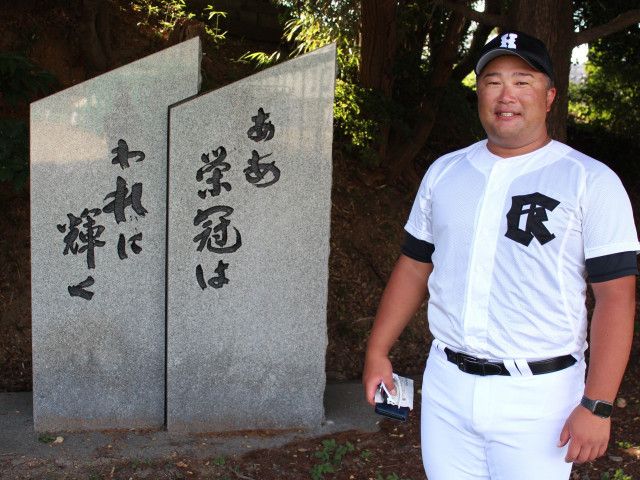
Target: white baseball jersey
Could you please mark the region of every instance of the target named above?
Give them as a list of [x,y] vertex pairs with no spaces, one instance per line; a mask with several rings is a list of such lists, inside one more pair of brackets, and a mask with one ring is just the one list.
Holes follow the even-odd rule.
[[413,237],[436,245],[432,260],[434,268],[428,282],[430,295],[428,314],[430,329],[435,338],[468,354],[489,359],[543,359],[568,354],[581,358],[586,349],[587,315],[585,304],[587,259],[640,249],[629,199],[618,177],[605,165],[557,141],[528,154],[507,158],[497,156],[488,151],[485,140],[440,158],[430,166],[422,182],[405,228]]

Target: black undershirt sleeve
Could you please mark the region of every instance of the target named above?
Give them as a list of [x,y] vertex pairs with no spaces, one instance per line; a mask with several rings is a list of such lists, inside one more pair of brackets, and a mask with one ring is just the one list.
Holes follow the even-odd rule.
[[434,244],[418,239],[407,232],[405,232],[405,237],[404,242],[401,248],[401,252],[408,257],[423,263],[433,263],[431,258],[435,248]]
[[[632,251],[628,251],[592,258],[586,260],[586,267],[589,279],[593,283],[601,282],[632,275],[639,275],[636,252]],[[434,244],[418,239],[406,231],[404,242],[401,248],[402,253],[412,259],[425,263],[432,263],[432,255],[435,250]]]
[[636,275],[639,273],[637,263],[636,252],[632,251],[626,251],[608,255],[591,258],[586,260],[586,267],[589,279],[592,283],[596,283],[611,280],[625,276]]

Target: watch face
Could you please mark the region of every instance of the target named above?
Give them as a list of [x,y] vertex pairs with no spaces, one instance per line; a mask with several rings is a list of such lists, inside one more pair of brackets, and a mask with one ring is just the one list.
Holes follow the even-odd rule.
[[599,401],[595,401],[595,406],[593,412],[594,414],[604,418],[608,418],[612,415],[613,406],[610,404]]

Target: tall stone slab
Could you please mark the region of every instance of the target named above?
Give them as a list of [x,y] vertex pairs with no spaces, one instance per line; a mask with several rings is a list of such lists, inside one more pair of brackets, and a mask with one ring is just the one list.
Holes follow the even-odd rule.
[[335,74],[335,49],[333,45],[276,66],[231,85],[170,107],[169,148],[168,321],[167,426],[172,431],[214,431],[268,428],[286,428],[318,425],[323,419],[323,394],[325,385],[326,317],[330,215],[332,115]]
[[31,208],[34,423],[37,430],[162,427],[165,413],[165,294],[167,107],[199,92],[200,40],[193,39],[142,59],[31,104]]

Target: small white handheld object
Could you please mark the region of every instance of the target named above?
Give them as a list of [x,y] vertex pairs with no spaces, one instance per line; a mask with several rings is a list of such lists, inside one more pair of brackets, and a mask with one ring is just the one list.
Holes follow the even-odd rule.
[[406,421],[408,417],[408,412],[413,409],[413,380],[408,378],[398,376],[397,374],[393,373],[393,379],[396,391],[396,395],[392,396],[386,385],[382,382],[376,391],[374,399],[376,403],[376,413],[401,421]]

